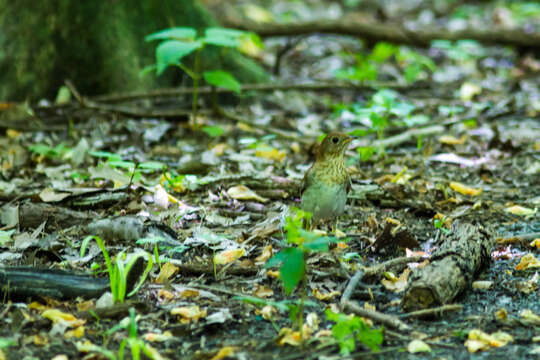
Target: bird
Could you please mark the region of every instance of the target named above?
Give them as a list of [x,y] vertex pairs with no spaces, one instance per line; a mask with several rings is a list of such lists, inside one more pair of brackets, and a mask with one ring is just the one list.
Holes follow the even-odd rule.
[[352,139],[348,134],[337,132],[333,132],[326,135],[319,147],[317,152],[315,161],[305,174],[303,181],[301,193],[301,209],[312,214],[311,221],[308,226],[310,227],[322,221],[328,221],[338,217],[344,212],[347,199],[347,195],[350,189],[351,185],[350,177],[345,164],[345,152]]

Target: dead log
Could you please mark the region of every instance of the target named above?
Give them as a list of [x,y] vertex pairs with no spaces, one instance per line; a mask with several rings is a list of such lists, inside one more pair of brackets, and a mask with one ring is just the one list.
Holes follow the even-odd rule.
[[[71,271],[25,267],[0,267],[0,294],[1,298],[24,299],[28,298],[51,297],[61,299],[73,299],[78,297],[89,298],[97,298],[110,289],[110,282],[108,278],[96,278],[91,275],[83,274],[75,274]],[[128,274],[126,281],[126,292],[131,291],[144,270],[144,261],[140,258],[138,258]]]
[[256,23],[235,18],[228,18],[223,21],[226,26],[252,31],[262,37],[283,36],[293,36],[320,33],[357,36],[371,42],[385,41],[400,44],[405,44],[425,47],[430,45],[433,40],[444,40],[455,41],[465,39],[475,40],[487,44],[509,45],[519,47],[538,47],[540,43],[540,34],[526,31],[519,28],[508,28],[487,26],[483,29],[470,28],[454,31],[438,26],[434,26],[415,28],[409,28],[399,23],[384,23],[366,20],[355,14],[350,15],[336,20],[319,20],[307,22],[283,23]]
[[451,233],[447,235],[441,247],[434,253],[430,264],[416,270],[410,278],[402,302],[402,306],[405,311],[418,310],[450,303],[462,292],[467,289],[475,278],[490,262],[490,252],[493,238],[488,231],[481,226],[469,223],[456,222],[453,224]]

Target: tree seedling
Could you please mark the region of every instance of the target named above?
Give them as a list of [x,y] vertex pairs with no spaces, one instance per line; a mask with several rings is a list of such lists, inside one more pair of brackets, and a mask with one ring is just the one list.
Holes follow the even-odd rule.
[[296,286],[301,282],[301,296],[298,307],[290,307],[290,314],[292,322],[297,322],[300,335],[301,342],[303,342],[303,322],[304,308],[306,300],[307,282],[307,267],[306,258],[307,254],[313,251],[329,251],[329,244],[332,242],[337,242],[337,238],[322,236],[304,229],[305,220],[310,218],[311,214],[298,209],[292,208],[293,215],[286,218],[286,223],[285,227],[286,235],[286,244],[291,246],[285,248],[275,255],[267,262],[266,267],[267,268],[279,265],[280,279],[287,295],[290,295]]

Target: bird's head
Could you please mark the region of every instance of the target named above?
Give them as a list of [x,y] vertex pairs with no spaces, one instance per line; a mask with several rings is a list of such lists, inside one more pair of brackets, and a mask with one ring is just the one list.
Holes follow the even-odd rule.
[[330,158],[338,158],[343,157],[345,151],[352,140],[350,136],[344,133],[335,132],[327,134],[327,135],[319,147],[317,155],[317,160],[322,160]]

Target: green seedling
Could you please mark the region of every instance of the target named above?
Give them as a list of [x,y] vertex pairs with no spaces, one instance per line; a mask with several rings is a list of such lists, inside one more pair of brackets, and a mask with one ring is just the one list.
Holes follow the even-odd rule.
[[137,260],[137,259],[146,257],[148,261],[147,266],[142,275],[138,284],[127,296],[131,296],[137,292],[144,282],[153,265],[152,256],[143,251],[136,254],[129,259],[126,259],[126,254],[122,251],[117,255],[115,263],[113,264],[101,238],[98,236],[92,236],[92,235],[85,238],[82,243],[80,251],[80,256],[83,257],[86,251],[88,244],[91,240],[95,240],[101,250],[106,262],[107,270],[109,275],[110,287],[114,302],[122,303],[125,301],[127,288],[127,279],[129,272]]
[[446,217],[443,217],[441,218],[434,219],[433,223],[434,227],[442,232],[446,235],[450,234],[452,232],[444,226],[447,219]]
[[51,159],[62,159],[64,155],[66,155],[71,149],[62,143],[54,147],[42,144],[30,145],[29,148],[32,153]]
[[427,70],[433,73],[436,69],[436,65],[430,58],[408,48],[403,46],[398,46],[384,42],[379,42],[374,47],[370,54],[354,54],[355,65],[345,69],[338,70],[335,75],[339,79],[362,82],[376,80],[378,73],[378,68],[384,63],[392,59],[403,68],[403,76],[407,83],[413,83]]
[[[143,70],[144,73],[155,70],[157,75],[161,75],[169,66],[174,66],[179,68],[183,71],[192,79],[194,90],[192,100],[192,109],[194,121],[197,122],[197,107],[199,83],[202,78],[210,85],[227,89],[239,94],[241,90],[241,84],[229,73],[220,69],[202,71],[200,63],[201,50],[210,45],[228,48],[240,48],[243,41],[251,41],[259,46],[262,44],[259,38],[253,33],[232,29],[214,27],[206,28],[201,35],[195,28],[187,27],[177,27],[163,30],[145,37],[145,41],[161,41],[156,49],[156,64],[149,66]],[[189,67],[183,59],[193,53],[193,67]]]
[[335,322],[335,325],[332,326],[332,333],[335,339],[337,340],[340,347],[340,351],[342,355],[348,355],[355,350],[357,341],[365,345],[373,351],[378,351],[383,339],[383,328],[375,329],[372,330],[360,317],[353,315],[348,315],[341,313],[335,313],[328,309],[327,308],[326,315],[328,320]]
[[280,277],[283,287],[287,295],[290,295],[296,286],[301,282],[301,298],[297,308],[293,307],[289,308],[292,321],[297,322],[300,333],[301,341],[303,341],[303,337],[302,333],[304,309],[306,301],[307,281],[307,265],[306,258],[308,253],[329,251],[329,244],[333,242],[337,242],[337,238],[331,237],[321,236],[315,233],[305,230],[304,227],[309,221],[311,214],[295,208],[292,208],[293,215],[286,218],[286,223],[285,227],[286,235],[286,239],[285,243],[291,246],[285,248],[275,255],[267,262],[266,267],[267,268],[279,265]]

